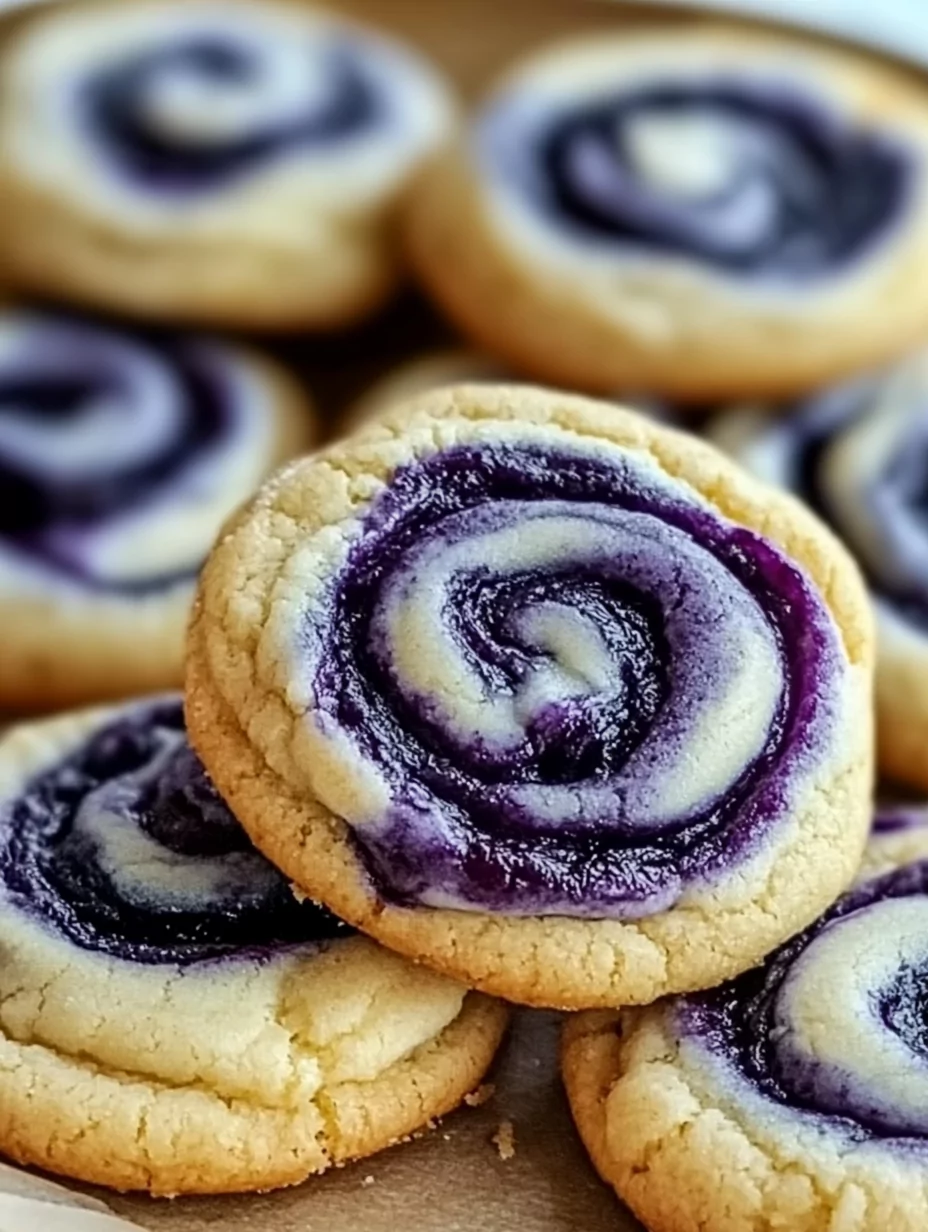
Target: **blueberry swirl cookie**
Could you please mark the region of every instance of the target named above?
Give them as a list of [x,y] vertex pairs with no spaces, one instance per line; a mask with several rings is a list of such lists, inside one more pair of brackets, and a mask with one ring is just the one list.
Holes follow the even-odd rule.
[[0,672],[0,707],[34,709],[178,685],[182,677],[183,634],[197,572],[225,515],[254,489],[269,470],[310,443],[316,425],[305,395],[277,366],[244,350],[204,339],[155,339],[58,316],[10,311],[0,315],[0,593],[5,645]]
[[713,439],[766,481],[788,488],[810,505],[840,535],[860,563],[871,587],[877,615],[878,647],[876,691],[879,764],[886,775],[928,790],[928,543],[928,352],[923,351],[887,370],[845,382],[785,407],[738,406],[719,415],[708,427]]
[[4,202],[3,255],[15,278],[45,293],[150,318],[260,329],[335,327],[355,320],[378,306],[395,287],[399,271],[392,217],[397,199],[415,166],[448,128],[452,109],[443,85],[413,54],[376,34],[308,5],[267,0],[110,0],[104,3],[74,4],[35,17],[9,44],[0,60],[0,182]]
[[485,990],[529,1003],[571,1007],[646,1002],[665,992],[709,985],[750,965],[821,911],[852,878],[864,843],[869,814],[871,637],[868,607],[854,565],[822,526],[787,497],[754,481],[711,447],[616,407],[527,387],[473,385],[434,391],[350,438],[280,472],[233,521],[205,567],[188,644],[188,722],[207,768],[258,845],[309,894],[388,945]]
[[928,259],[926,152],[928,148],[928,94],[922,85],[862,58],[783,38],[719,27],[613,34],[556,46],[514,69],[489,99],[472,128],[431,161],[410,198],[406,229],[410,251],[424,283],[470,337],[517,368],[553,384],[601,392],[645,390],[687,403],[727,396],[794,393],[897,354],[927,333],[928,288],[911,277],[912,267]]
[[641,1011],[578,1014],[565,1028],[562,1067],[575,1121],[598,1170],[652,1232],[760,1232],[777,1227],[802,1232],[920,1232],[928,1225],[928,1037],[925,1024],[925,976],[928,945],[928,816],[925,811],[881,810],[866,861],[871,873],[806,931],[785,944],[760,967],[713,991],[676,998]]
[[494,1053],[507,1016],[503,1007],[383,950],[316,905],[297,899],[287,881],[255,849],[218,795],[186,740],[180,697],[164,696],[15,729],[0,745],[0,1148],[17,1161],[96,1183],[163,1194],[261,1189],[294,1183],[332,1164],[379,1149],[451,1108],[478,1082]]

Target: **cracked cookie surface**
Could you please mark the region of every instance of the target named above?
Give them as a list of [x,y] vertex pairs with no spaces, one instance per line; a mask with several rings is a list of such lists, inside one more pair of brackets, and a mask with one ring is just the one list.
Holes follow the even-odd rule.
[[550,391],[484,385],[439,390],[384,416],[377,425],[281,471],[227,526],[203,573],[189,641],[187,708],[192,739],[218,785],[260,848],[310,894],[387,945],[482,989],[528,1003],[572,1007],[647,1002],[669,991],[708,986],[749,966],[821,911],[853,878],[868,827],[872,631],[859,577],[838,543],[793,501],[757,483],[709,447],[630,412]]
[[386,1147],[454,1107],[476,1085],[492,1059],[506,1022],[505,1008],[383,950],[316,905],[295,898],[286,879],[257,852],[216,792],[186,740],[180,697],[166,696],[15,728],[0,744],[0,1148],[17,1161],[95,1183],[162,1194],[248,1190],[292,1184],[333,1164]]
[[565,1025],[562,1057],[564,1077],[576,1124],[600,1174],[653,1232],[765,1232],[776,1227],[798,1232],[921,1232],[928,1220],[928,1122],[924,1114],[928,1063],[923,1010],[923,975],[928,949],[928,828],[923,810],[880,810],[862,881],[806,932],[788,942],[760,968],[715,991],[671,1000],[643,1011],[580,1014]]

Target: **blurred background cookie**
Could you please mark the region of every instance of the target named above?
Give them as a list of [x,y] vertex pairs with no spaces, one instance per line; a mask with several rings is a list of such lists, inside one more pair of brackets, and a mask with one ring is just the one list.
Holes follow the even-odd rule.
[[[335,435],[343,435],[389,412],[399,404],[421,393],[459,383],[524,383],[499,361],[484,353],[463,348],[450,348],[421,355],[391,369],[364,392],[335,422]],[[717,408],[693,407],[684,408],[655,398],[616,396],[616,404],[629,406],[669,424],[685,422],[688,427],[700,424]]]
[[321,908],[295,898],[287,881],[254,848],[207,778],[185,738],[180,697],[172,696],[129,703],[115,710],[78,713],[16,729],[0,741],[0,1149],[17,1161],[104,1185],[167,1194],[263,1189],[295,1183],[332,1165],[383,1148],[452,1108],[478,1083],[494,1054],[507,1020],[505,1008],[374,946]]
[[348,408],[337,422],[336,429],[339,434],[349,432],[389,411],[399,403],[429,390],[459,383],[504,381],[510,379],[503,366],[489,356],[473,350],[448,348],[426,354],[410,360],[389,371]]
[[76,4],[37,15],[5,48],[0,66],[0,180],[5,220],[0,250],[14,277],[38,292],[150,318],[258,329],[316,328],[343,325],[378,307],[396,285],[400,265],[391,229],[394,203],[419,159],[444,135],[451,116],[449,98],[435,74],[411,53],[384,37],[305,4],[258,0],[131,0],[127,3]]
[[873,824],[862,867],[861,879],[876,875],[903,864],[907,864],[928,856],[928,804],[922,801],[918,803],[878,802]]
[[832,525],[861,563],[873,593],[878,621],[877,716],[880,768],[886,775],[928,790],[928,520],[928,352],[922,352],[885,371],[842,384],[787,407],[737,406],[714,419],[707,428],[711,437],[762,478],[792,490]]
[[921,83],[866,59],[806,42],[721,27],[622,33],[561,44],[522,63],[503,79],[470,129],[430,162],[412,193],[405,224],[409,249],[425,287],[472,340],[537,380],[607,393],[643,391],[687,402],[756,394],[788,395],[898,354],[928,334],[928,283],[910,272],[928,259],[928,91]]
[[35,709],[181,684],[184,630],[195,577],[222,520],[276,464],[307,447],[315,436],[316,420],[299,386],[272,362],[242,349],[203,338],[156,338],[62,316],[7,310],[0,317],[0,595],[5,650],[0,665],[0,706],[10,709]]

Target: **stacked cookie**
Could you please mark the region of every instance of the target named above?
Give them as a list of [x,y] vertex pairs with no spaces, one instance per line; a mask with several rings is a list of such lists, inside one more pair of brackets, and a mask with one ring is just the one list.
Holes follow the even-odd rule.
[[[182,682],[184,631],[198,571],[222,522],[276,465],[313,445],[319,424],[304,387],[262,351],[181,328],[329,329],[372,311],[395,287],[400,266],[390,218],[404,182],[449,124],[452,108],[442,84],[415,56],[378,35],[307,6],[203,3],[72,6],[41,15],[11,35],[0,71],[0,173],[6,205],[3,261],[11,285],[70,306],[37,310],[9,307],[0,322],[0,562],[7,627],[0,704],[21,711],[175,688]],[[0,1149],[11,1158],[93,1183],[165,1194],[261,1190],[290,1183],[414,1133],[457,1104],[480,1082],[507,1025],[505,1006],[391,954],[322,908],[295,896],[287,879],[257,852],[187,742],[180,693],[170,691],[13,729],[0,746]],[[124,322],[87,316],[88,308],[124,316]]]
[[[0,1149],[15,1159],[88,1181],[164,1194],[273,1188],[385,1146],[455,1106],[490,1066],[512,1003],[569,1010],[563,1069],[577,1124],[599,1170],[654,1232],[917,1232],[928,1218],[923,1141],[926,832],[920,811],[883,812],[871,841],[876,658],[881,768],[923,782],[922,701],[898,681],[922,645],[922,434],[911,432],[928,332],[928,289],[911,267],[928,258],[928,93],[902,76],[834,51],[725,29],[627,35],[552,49],[513,71],[463,131],[432,71],[380,36],[302,6],[198,1],[53,10],[17,31],[0,66],[0,175],[11,218],[1,244],[11,281],[33,292],[133,318],[134,326],[11,309],[0,335],[0,454],[11,507],[1,533],[12,651],[0,680],[8,705],[50,707],[177,686],[186,655],[185,689],[16,728],[0,745]],[[404,256],[480,353],[455,353],[371,392],[346,437],[306,457],[314,418],[300,386],[252,348],[180,332],[181,326],[312,330],[357,320],[395,287]],[[749,466],[666,422],[696,416],[732,400],[712,433]],[[877,639],[867,584],[820,513],[852,548],[881,598]],[[607,395],[611,402],[503,380],[504,373]]]
[[387,952],[322,909],[295,897],[287,880],[255,851],[186,743],[180,697],[173,695],[68,715],[15,730],[0,746],[0,916],[3,938],[0,1056],[0,1147],[14,1159],[95,1183],[167,1194],[263,1189],[294,1183],[336,1162],[377,1150],[453,1107],[478,1083],[497,1046],[507,1018],[501,1006]]
[[926,921],[928,914],[928,817],[924,809],[879,813],[862,880],[811,926],[776,951],[760,966],[715,990],[670,999],[644,1010],[578,1015],[565,1026],[562,1068],[575,1119],[597,1168],[654,1230],[791,1228],[807,1232],[828,1228],[913,1230],[925,1224],[925,1032],[923,1006]]
[[[555,49],[514,72],[487,104],[473,130],[432,163],[410,208],[409,243],[422,278],[459,325],[496,362],[537,379],[625,395],[680,421],[710,422],[710,435],[765,481],[794,491],[838,532],[862,565],[876,601],[878,644],[876,711],[881,772],[923,790],[928,782],[924,676],[924,479],[928,417],[923,392],[924,311],[911,282],[925,260],[925,118],[923,93],[862,65],[804,48],[716,32],[684,39],[632,38]],[[656,1008],[580,1014],[568,1021],[563,1072],[578,1127],[600,1172],[654,1232],[923,1228],[926,1220],[922,1125],[925,844],[923,811],[880,811],[860,884],[810,926],[757,962],[732,951],[781,910],[779,895],[750,885],[730,832],[721,841],[732,883],[751,900],[724,917],[725,878],[705,874],[696,847],[697,889],[685,874],[670,911],[645,904],[669,851],[682,872],[698,808],[653,830],[640,797],[629,797],[625,761],[606,798],[629,808],[613,841],[635,893],[616,911],[629,944],[618,944],[603,904],[593,907],[607,861],[584,822],[583,792],[568,771],[568,813],[551,808],[551,784],[531,850],[546,870],[574,844],[582,851],[581,899],[596,921],[564,919],[532,934],[529,963],[516,945],[527,914],[516,891],[522,867],[509,851],[498,861],[516,921],[474,927],[506,953],[505,974],[529,967],[514,994],[532,1003],[551,994],[545,977],[558,971],[564,1005],[636,1003],[694,984],[719,988],[656,1001]],[[456,369],[487,380],[486,360],[461,354],[399,373],[399,385],[447,382]],[[468,979],[497,978],[460,918],[437,956],[468,954]],[[835,865],[830,857],[782,853],[772,867],[800,898],[803,876]],[[810,546],[784,509],[769,505],[759,528],[785,534],[793,553]],[[542,650],[574,657],[590,605],[586,594],[570,633]],[[483,872],[487,803],[481,797],[469,856]],[[682,793],[710,758],[696,743],[690,765],[669,780]],[[842,570],[816,548],[826,595],[843,590]],[[577,986],[591,967],[613,986],[601,999]],[[383,416],[396,390],[387,384],[360,413]],[[518,809],[504,813],[513,832],[524,826],[527,789],[519,780]],[[760,697],[753,684],[737,730],[746,737]],[[426,962],[437,959],[420,912],[416,941]],[[429,601],[459,622],[460,593]],[[392,909],[378,907],[376,928],[400,945],[389,921]],[[715,720],[712,751],[724,756],[726,730]],[[595,834],[608,832],[608,812],[597,800]],[[738,976],[706,970],[717,959],[741,969]],[[851,710],[865,746],[866,705]],[[497,552],[485,549],[474,558],[496,572]],[[835,833],[854,828],[845,802]],[[711,662],[711,619],[699,651]],[[468,632],[482,657],[488,640]]]
[[[895,1173],[881,1157],[866,1166],[782,1146],[788,1136],[821,1135],[820,1116],[858,1120],[849,1140],[879,1133],[861,1110],[902,1047],[863,1013],[871,994],[898,1005],[900,1023],[920,996],[911,964],[923,954],[918,908],[894,899],[922,892],[922,864],[833,902],[857,874],[871,819],[873,637],[868,599],[848,554],[813,515],[692,437],[605,404],[526,387],[475,385],[445,388],[400,407],[354,437],[283,469],[229,525],[206,565],[188,641],[187,714],[193,741],[220,792],[260,848],[310,897],[425,968],[519,1003],[589,1010],[568,1027],[564,1070],[579,1127],[600,1170],[653,1229],[756,1228],[790,1210],[809,1232],[864,1178],[879,1212],[899,1209]],[[874,908],[836,948],[829,943],[790,1001],[780,1004],[776,974],[764,1017],[735,1001],[842,920]],[[684,1069],[682,1026],[654,1051],[650,1023],[692,1005],[720,1008],[697,1028],[709,1059]],[[755,1084],[772,1111],[758,1110],[749,1076],[709,1084],[700,1067],[719,1057],[739,1077],[769,1037],[768,1074]],[[748,1195],[730,1225],[712,1219],[709,1197],[741,1182],[747,1145],[756,1153]],[[857,1098],[840,1081],[855,1047],[877,1052],[872,1078]],[[826,979],[828,1016],[816,1034],[784,1044],[782,1030],[816,1028],[816,995]],[[792,1079],[776,1068],[793,1047],[809,1076]],[[876,933],[886,940],[861,978],[862,949]],[[810,1108],[803,1093],[829,1078],[832,1094]],[[919,1185],[924,1166],[914,1159],[910,1186]],[[659,1010],[604,1010],[658,1002]]]

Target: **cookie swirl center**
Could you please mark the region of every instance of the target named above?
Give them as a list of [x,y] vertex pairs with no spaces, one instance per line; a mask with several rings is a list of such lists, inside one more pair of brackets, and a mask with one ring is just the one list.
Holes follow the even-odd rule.
[[[220,910],[228,910],[243,902],[259,903],[279,889],[279,878],[272,866],[251,849],[231,815],[209,786],[181,732],[164,731],[161,749],[153,750],[150,761],[133,774],[109,780],[89,792],[75,811],[72,829],[58,851],[62,864],[95,864],[117,897],[129,905],[158,912],[199,909],[205,902]],[[179,810],[177,804],[196,800],[196,807]]]
[[[723,572],[685,536],[643,515],[590,504],[581,512],[554,500],[540,510],[529,502],[501,502],[460,512],[435,526],[430,537],[410,550],[384,585],[370,632],[395,689],[411,711],[418,708],[432,748],[448,748],[480,778],[495,780],[505,812],[533,817],[540,826],[597,826],[620,817],[625,827],[657,830],[710,807],[762,750],[782,696],[783,684],[776,638],[750,595],[732,591]],[[705,630],[701,659],[691,656],[693,629]],[[589,797],[578,815],[577,784]],[[584,589],[599,603],[584,610]],[[715,716],[710,733],[704,725],[709,711]]]
[[740,859],[784,808],[800,747],[814,756],[832,720],[837,664],[833,628],[805,582],[767,543],[726,523],[637,455],[583,449],[480,445],[451,448],[398,470],[370,510],[324,597],[308,603],[294,659],[313,696],[306,724],[314,791],[352,827],[359,849],[382,892],[395,900],[471,910],[633,916],[660,910],[727,862]]
[[186,32],[167,31],[154,38],[154,45],[131,51],[89,75],[79,98],[89,126],[124,173],[151,188],[183,194],[204,191],[287,153],[310,152],[362,136],[381,119],[387,105],[378,74],[361,44],[334,33],[290,38],[256,21],[246,22],[242,18],[219,25],[196,24]]
[[252,419],[238,371],[219,351],[204,344],[160,344],[63,320],[12,317],[0,329],[0,476],[4,497],[0,511],[0,543],[8,561],[30,569],[38,564],[85,587],[137,592],[157,588],[193,573],[207,544],[179,539],[149,543],[142,559],[138,536],[145,518],[158,516],[167,500],[183,498],[194,507],[214,498],[220,475],[212,469],[235,448]]
[[550,101],[513,94],[500,100],[485,118],[480,142],[497,178],[576,237],[588,242],[692,258],[732,275],[807,278],[840,269],[889,231],[904,207],[910,173],[907,156],[891,142],[846,120],[797,84],[732,77],[671,80]]

